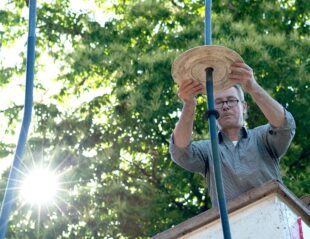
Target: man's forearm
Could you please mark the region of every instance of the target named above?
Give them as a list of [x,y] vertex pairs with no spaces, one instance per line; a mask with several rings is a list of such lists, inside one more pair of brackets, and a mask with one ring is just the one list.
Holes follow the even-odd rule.
[[173,132],[173,136],[174,144],[179,147],[183,148],[188,146],[191,140],[192,133],[194,120],[195,109],[195,105],[188,105],[184,104],[180,118]]
[[279,103],[270,96],[260,85],[256,83],[248,93],[250,94],[255,102],[259,107],[269,122],[269,123],[275,127],[280,127],[283,125],[284,119],[284,110],[281,104]]

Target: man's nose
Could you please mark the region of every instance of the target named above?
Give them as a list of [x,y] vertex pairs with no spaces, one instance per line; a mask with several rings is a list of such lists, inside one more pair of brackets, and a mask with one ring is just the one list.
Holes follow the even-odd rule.
[[226,110],[230,109],[230,108],[227,101],[224,101],[223,103],[222,110]]

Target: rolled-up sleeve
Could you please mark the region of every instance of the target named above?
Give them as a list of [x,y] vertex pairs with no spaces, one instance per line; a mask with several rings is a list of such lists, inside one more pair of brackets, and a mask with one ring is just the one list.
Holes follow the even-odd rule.
[[202,141],[194,142],[190,143],[187,147],[183,148],[181,148],[174,144],[173,138],[172,134],[170,141],[169,150],[172,160],[177,164],[188,171],[201,173],[204,175],[206,172],[206,167],[207,159],[206,148],[204,149]]
[[264,136],[263,137],[263,143],[267,146],[268,150],[271,155],[272,156],[276,158],[281,158],[286,152],[295,134],[296,126],[294,119],[291,113],[284,109],[285,118],[284,122],[282,126],[277,128],[269,124],[266,125],[266,131]]

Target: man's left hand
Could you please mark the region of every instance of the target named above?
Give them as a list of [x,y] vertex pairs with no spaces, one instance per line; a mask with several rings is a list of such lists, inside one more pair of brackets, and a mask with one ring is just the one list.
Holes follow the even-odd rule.
[[235,62],[231,65],[230,69],[230,73],[227,78],[235,84],[240,84],[246,92],[251,92],[257,85],[257,83],[254,77],[253,71],[252,68],[243,62]]

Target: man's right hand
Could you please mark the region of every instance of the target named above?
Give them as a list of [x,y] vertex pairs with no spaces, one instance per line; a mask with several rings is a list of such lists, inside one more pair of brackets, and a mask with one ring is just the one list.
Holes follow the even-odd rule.
[[179,120],[174,130],[173,135],[174,143],[179,147],[185,147],[190,144],[192,132],[194,119],[194,115],[196,106],[196,97],[198,94],[203,92],[203,85],[199,81],[191,80],[184,80],[181,84],[178,91],[178,96],[183,102],[183,107],[181,115]]
[[186,106],[196,106],[196,97],[198,94],[203,92],[203,86],[200,81],[194,80],[183,80],[181,84],[178,91],[178,96],[182,101],[185,107]]

